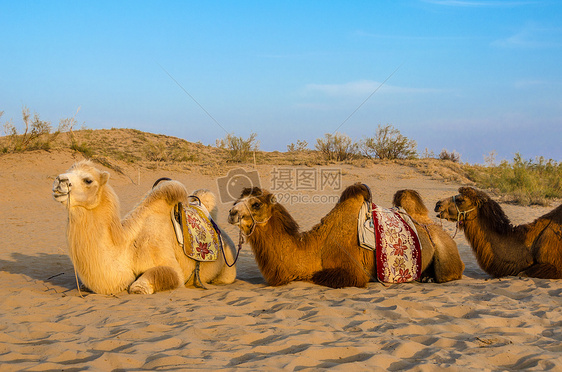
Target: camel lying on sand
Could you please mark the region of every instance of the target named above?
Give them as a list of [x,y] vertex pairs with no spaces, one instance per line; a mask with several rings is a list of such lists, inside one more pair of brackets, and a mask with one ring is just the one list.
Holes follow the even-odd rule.
[[[240,228],[251,246],[261,272],[268,284],[276,286],[299,280],[336,288],[353,286],[365,287],[371,278],[376,276],[375,268],[376,260],[373,252],[363,248],[359,245],[357,228],[359,212],[364,201],[370,200],[370,191],[365,185],[355,184],[344,190],[337,204],[321,221],[309,231],[300,233],[298,224],[283,206],[276,202],[274,195],[257,187],[245,189],[230,211],[228,221]],[[422,273],[433,261],[433,254],[427,257],[422,254]],[[432,243],[427,239],[422,239],[422,248],[433,252]]]
[[[118,197],[108,183],[109,173],[96,169],[90,161],[82,161],[75,164],[65,173],[58,176],[53,184],[53,197],[68,209],[67,237],[70,257],[77,273],[85,286],[96,293],[105,294],[115,294],[127,289],[132,293],[152,293],[176,288],[185,284],[195,284],[197,275],[203,283],[229,284],[235,280],[236,268],[226,266],[222,253],[216,261],[198,263],[185,255],[182,246],[178,243],[170,215],[175,205],[180,202],[186,203],[189,196],[184,186],[176,181],[163,181],[146,194],[144,199],[121,220]],[[217,210],[214,194],[202,189],[197,195],[209,211]],[[234,245],[228,236],[222,232],[224,252],[228,262],[233,262]]]
[[417,191],[405,189],[397,191],[393,198],[393,205],[397,207],[402,207],[408,214],[414,223],[419,237],[423,247],[422,252],[422,261],[430,262],[421,276],[422,281],[427,281],[444,282],[461,279],[465,266],[460,257],[456,243],[442,227],[433,222],[429,216],[429,212],[426,207],[421,197]]
[[435,209],[439,217],[451,221],[456,221],[460,229],[462,229],[473,250],[479,265],[485,272],[494,277],[516,275],[541,278],[558,279],[562,278],[562,205],[530,223],[517,226],[513,226],[498,203],[494,201],[485,193],[470,187],[461,187],[458,195],[437,202]]

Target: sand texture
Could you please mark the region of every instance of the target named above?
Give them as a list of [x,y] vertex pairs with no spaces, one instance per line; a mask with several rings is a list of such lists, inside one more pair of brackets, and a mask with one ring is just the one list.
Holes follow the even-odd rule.
[[[109,296],[78,292],[72,265],[67,253],[65,236],[66,210],[51,198],[51,186],[56,175],[67,170],[80,157],[69,152],[35,152],[0,156],[0,371],[159,370],[197,369],[202,370],[324,370],[361,371],[412,370],[417,371],[562,370],[562,281],[513,277],[493,280],[479,268],[462,233],[454,237],[466,267],[462,280],[444,284],[414,283],[386,286],[373,282],[366,288],[331,289],[301,282],[271,288],[263,280],[248,245],[244,246],[238,266],[238,278],[234,284],[206,289],[185,288],[149,295],[132,295],[125,293]],[[394,191],[410,187],[419,191],[431,210],[438,199],[455,194],[460,185],[431,179],[408,167],[389,163],[364,167],[345,165],[331,166],[342,170],[342,186],[360,181],[369,185],[378,204],[389,207]],[[121,199],[122,214],[128,212],[160,176],[168,176],[184,183],[189,190],[208,188],[217,192],[216,178],[193,171],[185,173],[123,167],[125,176],[100,166],[111,173],[110,182]],[[304,230],[312,227],[332,208],[330,203],[284,203]],[[501,204],[514,223],[529,222],[554,207],[522,207]],[[258,166],[262,187],[272,187],[272,174],[279,166]],[[236,242],[237,230],[225,222],[230,204],[220,204],[219,222]],[[444,228],[452,235],[455,231],[454,223],[444,222]],[[340,191],[324,190],[325,195],[339,195]]]

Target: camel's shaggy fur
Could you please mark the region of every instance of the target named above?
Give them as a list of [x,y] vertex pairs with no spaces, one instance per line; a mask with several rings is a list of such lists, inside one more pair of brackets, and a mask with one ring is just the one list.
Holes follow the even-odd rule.
[[[90,161],[82,161],[75,164],[65,173],[58,176],[53,184],[53,198],[67,207],[68,211],[67,237],[70,257],[81,280],[88,289],[101,294],[115,294],[127,289],[132,293],[152,293],[176,288],[184,284],[194,284],[196,262],[184,255],[182,248],[178,243],[171,220],[171,211],[178,202],[187,202],[188,194],[184,186],[176,181],[166,181],[160,183],[146,194],[144,198],[131,212],[121,220],[118,197],[108,183],[109,173],[95,168]],[[200,278],[203,283],[229,284],[235,280],[236,269],[227,267],[221,253],[216,262],[203,262],[199,264]],[[209,210],[216,214],[216,204],[213,194],[206,190],[200,190],[196,193]],[[228,236],[223,232],[224,249],[228,262],[233,262],[234,245]]]
[[487,273],[494,277],[498,277],[514,275],[542,278],[558,279],[562,278],[562,205],[530,223],[517,226],[513,226],[498,203],[494,201],[485,193],[470,187],[460,187],[459,195],[438,201],[434,211],[439,213],[438,217],[457,222],[471,245],[480,267]]
[[424,248],[422,251],[422,260],[430,263],[422,274],[422,281],[427,281],[444,282],[461,279],[465,266],[461,259],[455,242],[441,227],[433,222],[429,216],[429,213],[421,197],[416,190],[398,190],[393,197],[393,205],[397,207],[402,207],[412,219]]
[[[278,286],[297,280],[307,281],[335,288],[352,286],[365,287],[370,279],[376,277],[375,256],[372,252],[359,246],[357,228],[359,211],[364,201],[370,199],[370,192],[365,185],[355,184],[345,190],[334,208],[315,226],[309,231],[300,233],[298,224],[283,206],[277,203],[273,194],[257,187],[245,189],[230,211],[229,222],[239,227],[246,236],[251,246],[262,275],[270,285]],[[422,258],[422,272],[426,269],[430,262]],[[431,244],[427,241],[421,243],[426,245]]]

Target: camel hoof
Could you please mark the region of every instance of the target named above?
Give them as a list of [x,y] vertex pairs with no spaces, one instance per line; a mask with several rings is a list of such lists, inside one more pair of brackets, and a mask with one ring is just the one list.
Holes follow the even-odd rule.
[[150,294],[154,293],[154,292],[151,286],[144,283],[135,282],[130,286],[129,291],[130,294]]

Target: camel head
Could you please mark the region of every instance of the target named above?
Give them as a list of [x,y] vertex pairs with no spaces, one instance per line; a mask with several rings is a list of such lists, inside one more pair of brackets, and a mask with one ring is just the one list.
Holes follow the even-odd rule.
[[106,184],[109,178],[109,173],[96,169],[90,161],[82,161],[76,163],[65,173],[58,175],[54,181],[52,190],[54,200],[72,207],[79,206],[87,208],[94,208],[99,202],[99,189]]
[[459,194],[439,201],[436,204],[434,211],[438,213],[437,217],[451,221],[466,220],[469,213],[473,211],[477,211],[489,198],[486,194],[471,187],[461,187],[459,190]]
[[249,236],[255,230],[256,226],[265,224],[270,218],[272,214],[272,209],[276,202],[275,196],[266,190],[263,190],[258,187],[254,187],[252,188],[245,188],[242,192],[240,198],[234,202],[233,206],[230,210],[228,218],[229,223],[238,226],[245,235]]

